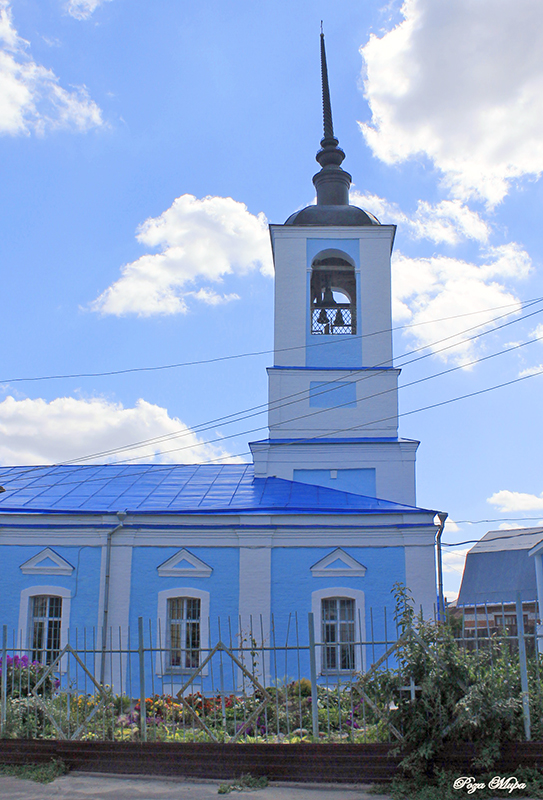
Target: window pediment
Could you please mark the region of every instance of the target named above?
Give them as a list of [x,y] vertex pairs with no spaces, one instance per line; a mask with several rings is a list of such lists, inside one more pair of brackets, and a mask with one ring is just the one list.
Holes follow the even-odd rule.
[[183,548],[158,567],[156,568],[160,577],[209,577],[213,571],[212,567],[207,564],[188,550]]
[[363,577],[366,572],[366,567],[342,549],[338,547],[316,563],[310,568],[313,577]]
[[72,575],[74,568],[69,562],[50,548],[48,547],[43,550],[19,566],[23,574],[63,575]]

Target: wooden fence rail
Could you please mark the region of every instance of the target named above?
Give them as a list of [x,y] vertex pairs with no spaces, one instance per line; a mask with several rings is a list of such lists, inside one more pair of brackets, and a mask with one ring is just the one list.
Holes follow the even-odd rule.
[[[402,756],[392,752],[396,747],[391,744],[336,744],[332,743],[270,744],[164,743],[101,742],[53,740],[0,740],[0,763],[9,764],[43,763],[55,758],[62,759],[71,770],[131,775],[138,774],[228,780],[247,772],[256,777],[264,776],[273,781],[360,783],[384,782],[393,779]],[[543,742],[515,742],[503,747],[501,759],[495,766],[495,774],[510,775],[520,766],[543,769]],[[460,776],[474,773],[469,761],[474,755],[473,745],[455,745],[444,750],[435,765],[456,770]]]

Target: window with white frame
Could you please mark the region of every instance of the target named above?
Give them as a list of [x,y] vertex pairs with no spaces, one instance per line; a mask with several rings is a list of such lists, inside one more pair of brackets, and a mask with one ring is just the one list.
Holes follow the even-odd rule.
[[35,595],[31,599],[31,608],[30,633],[31,637],[30,646],[32,661],[37,661],[42,664],[51,664],[59,655],[61,648],[62,598],[61,596]]
[[312,592],[311,601],[316,647],[316,666],[318,674],[340,676],[349,673],[364,671],[366,667],[365,648],[365,600],[364,591],[336,585],[318,589]]
[[171,670],[176,671],[188,670],[197,668],[200,663],[201,631],[201,602],[199,597],[170,597],[167,602],[167,614],[168,638],[167,649],[168,665]]
[[[59,585],[34,585],[21,590],[20,599],[18,629],[18,639],[30,658],[46,663],[51,663],[68,643],[71,603],[71,590]],[[67,659],[63,658],[58,666],[59,672],[64,673],[67,666]]]
[[[159,591],[157,601],[157,647],[155,663],[156,675],[174,675],[198,669],[209,652],[209,621],[210,595],[208,591],[191,586],[184,585]],[[207,675],[208,669],[207,665],[202,668],[201,675]]]
[[355,670],[355,599],[346,597],[326,597],[321,600],[322,641],[323,645],[322,671],[327,673],[331,672],[335,673],[345,671],[351,672]]

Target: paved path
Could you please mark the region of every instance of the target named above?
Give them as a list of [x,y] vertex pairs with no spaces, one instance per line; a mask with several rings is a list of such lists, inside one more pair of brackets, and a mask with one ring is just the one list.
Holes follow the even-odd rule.
[[228,795],[218,795],[219,782],[195,782],[178,779],[160,779],[144,777],[127,777],[104,775],[100,776],[74,772],[45,785],[12,777],[0,776],[0,800],[217,800],[222,797],[243,800],[391,800],[388,795],[368,794],[363,787],[358,788],[353,786],[341,787],[329,785],[273,784],[262,790],[234,792]]

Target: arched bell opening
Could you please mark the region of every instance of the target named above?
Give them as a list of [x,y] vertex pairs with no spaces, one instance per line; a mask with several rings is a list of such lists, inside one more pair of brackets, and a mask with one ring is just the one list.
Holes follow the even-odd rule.
[[327,335],[356,335],[356,276],[353,260],[345,253],[338,250],[327,250],[317,254],[312,263],[311,282],[310,286],[311,298],[311,333]]

